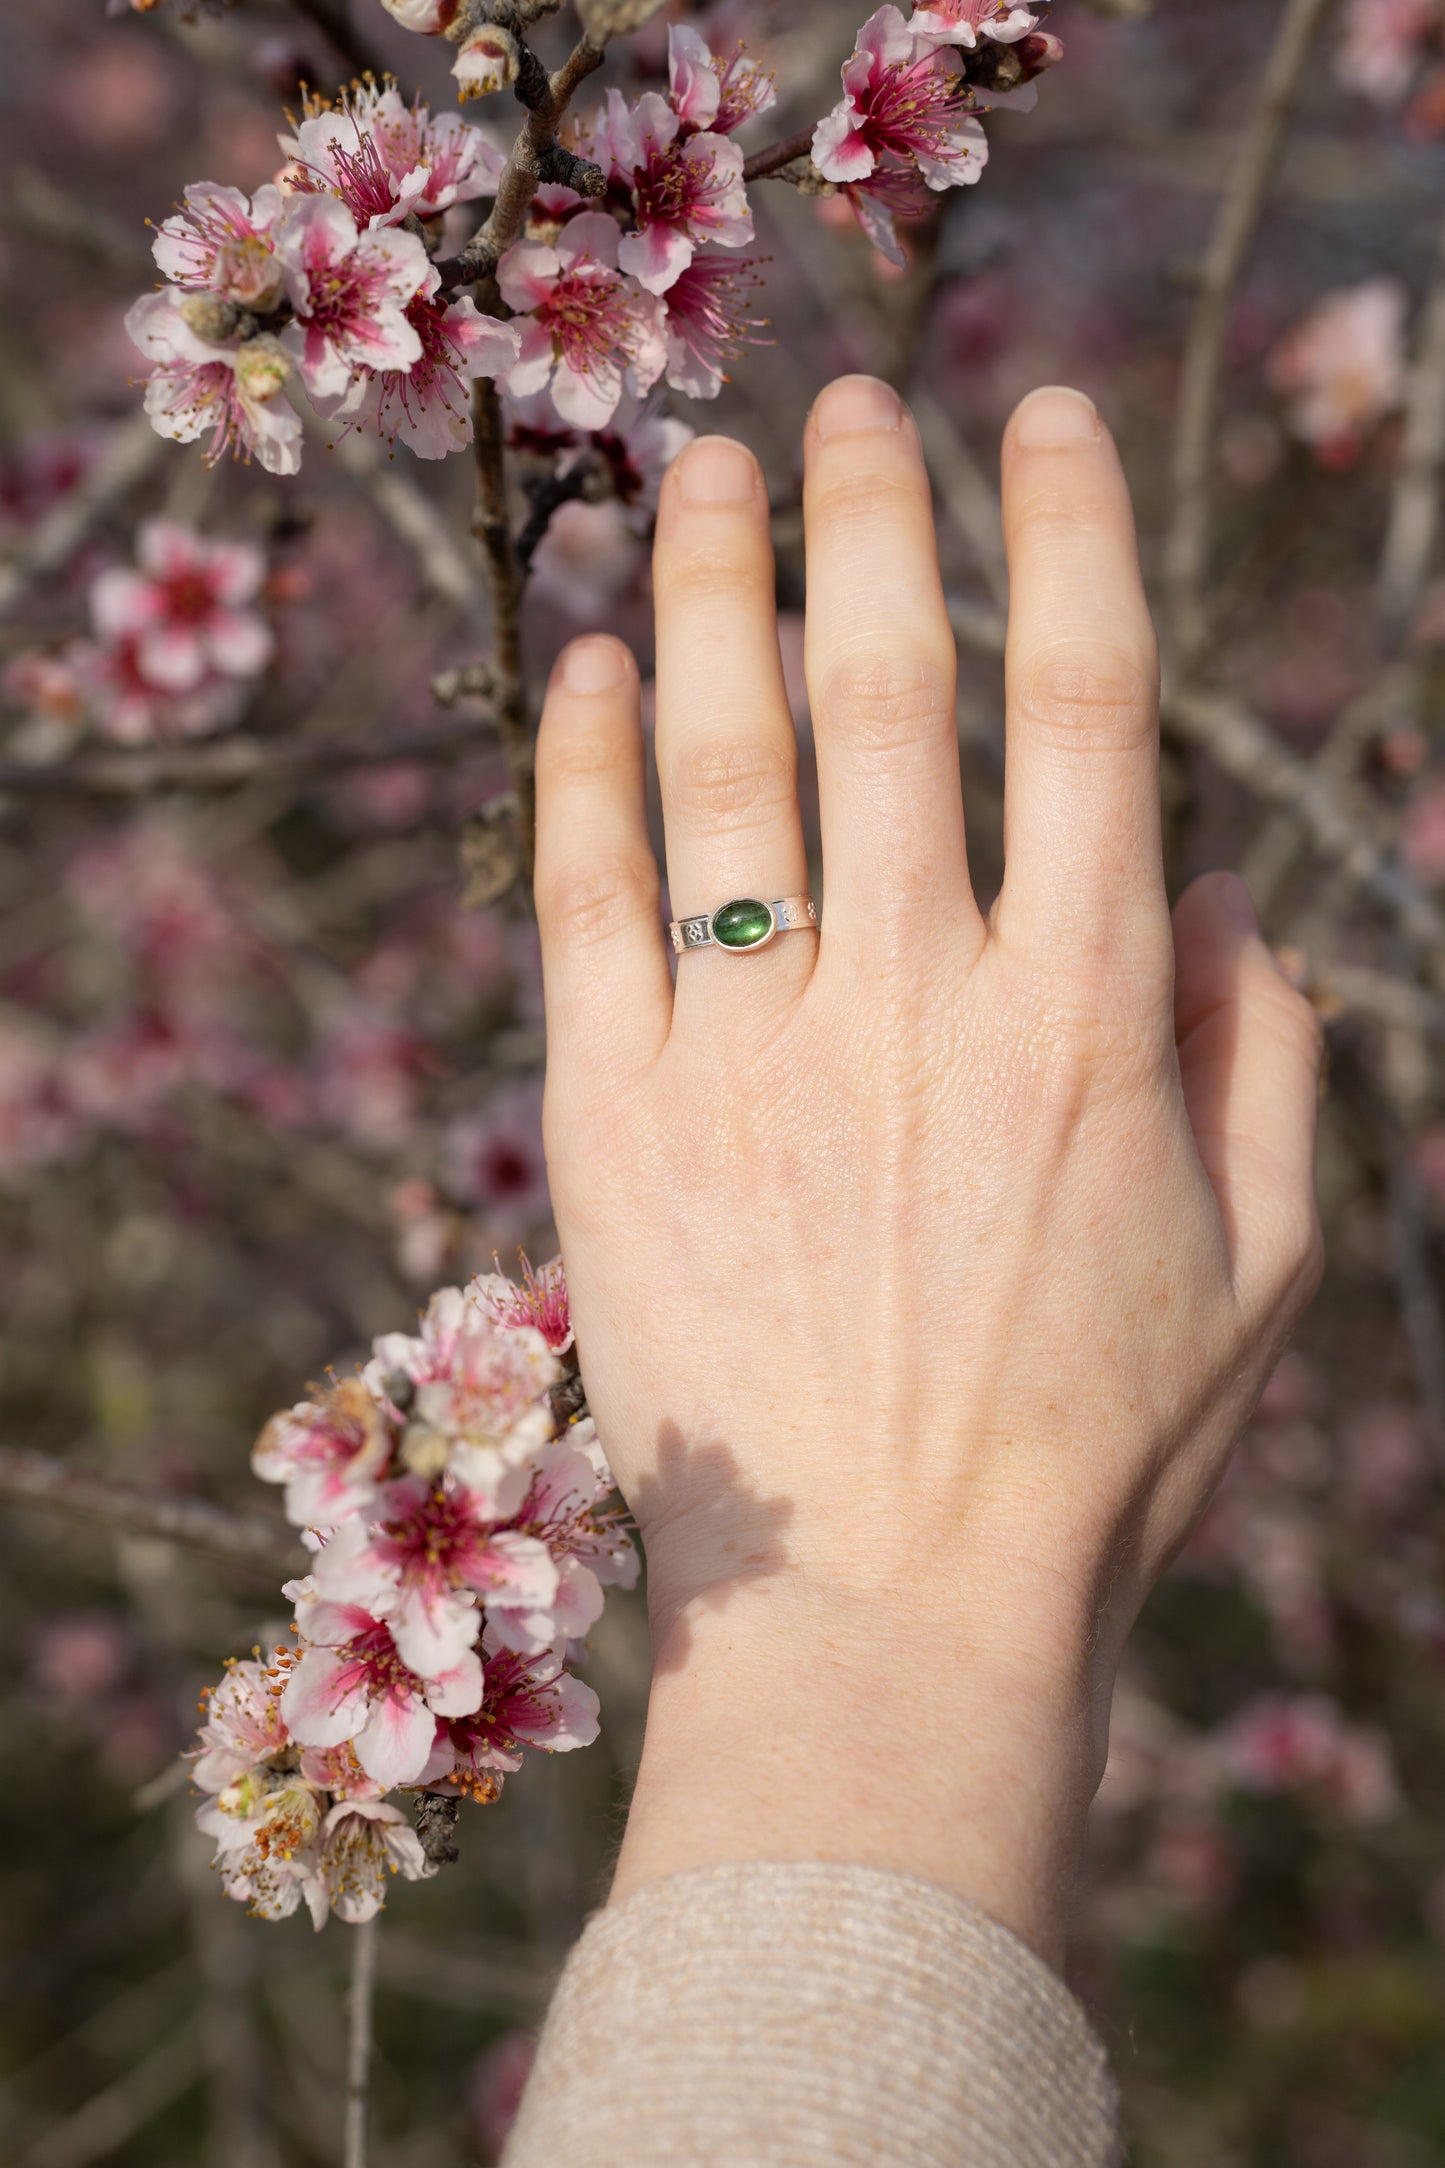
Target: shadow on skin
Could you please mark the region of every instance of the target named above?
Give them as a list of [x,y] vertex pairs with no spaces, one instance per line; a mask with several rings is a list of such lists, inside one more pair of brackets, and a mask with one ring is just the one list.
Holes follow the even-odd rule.
[[[732,1449],[723,1440],[690,1445],[679,1426],[668,1419],[659,1428],[656,1472],[638,1483],[632,1505],[638,1526],[646,1527],[654,1544],[663,1536],[695,1547],[699,1556],[722,1561],[702,1587],[689,1589],[690,1606],[721,1612],[739,1585],[773,1576],[789,1563],[784,1532],[795,1510],[787,1497],[763,1497],[742,1475]],[[665,1658],[654,1654],[655,1672],[681,1668],[692,1639],[685,1621],[670,1630]],[[662,1592],[654,1584],[649,1593],[654,1601]]]

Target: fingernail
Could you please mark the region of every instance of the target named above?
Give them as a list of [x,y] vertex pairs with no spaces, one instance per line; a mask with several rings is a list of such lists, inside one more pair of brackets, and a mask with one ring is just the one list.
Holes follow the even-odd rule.
[[1020,446],[1031,449],[1056,448],[1099,439],[1102,432],[1096,408],[1084,394],[1068,387],[1050,386],[1036,389],[1018,407],[1015,424],[1015,438]]
[[1242,934],[1252,935],[1260,933],[1260,923],[1248,885],[1243,877],[1227,872],[1220,877],[1217,898],[1220,915]]
[[626,667],[624,651],[617,642],[606,639],[585,639],[574,643],[565,650],[562,665],[562,681],[569,691],[582,694],[601,693],[622,683]]
[[903,407],[898,396],[889,385],[875,378],[860,375],[839,379],[826,388],[815,404],[812,416],[818,436],[823,439],[840,434],[897,430],[902,423]]
[[741,502],[752,495],[756,485],[756,468],[753,459],[740,445],[725,437],[704,437],[687,448],[678,464],[682,495],[690,501],[704,503]]

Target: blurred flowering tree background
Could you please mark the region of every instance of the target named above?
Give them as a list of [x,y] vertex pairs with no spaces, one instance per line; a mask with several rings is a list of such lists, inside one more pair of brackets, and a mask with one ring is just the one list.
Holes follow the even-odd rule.
[[[607,625],[649,656],[647,525],[659,475],[695,428],[727,428],[758,449],[771,480],[784,658],[807,748],[798,448],[811,398],[849,368],[888,375],[914,403],[936,483],[977,879],[996,885],[1002,782],[1001,611],[1005,601],[993,463],[1014,399],[1035,382],[1078,383],[1119,436],[1140,514],[1166,659],[1164,776],[1172,878],[1243,869],[1287,963],[1330,1026],[1320,1180],[1330,1251],[1325,1290],[1270,1384],[1234,1471],[1148,1610],[1117,1703],[1072,1959],[1125,2083],[1136,2159],[1170,2168],[1418,2168],[1445,2159],[1445,11],[1437,0],[943,0],[899,11],[725,0],[12,0],[0,24],[0,1615],[11,1655],[0,1751],[14,1833],[0,1870],[0,2121],[8,2161],[295,2168],[342,2159],[343,2101],[372,2057],[369,2154],[354,2100],[347,2163],[384,2168],[496,2158],[551,1977],[604,1886],[636,1755],[648,1675],[641,1602],[550,1281],[512,1297],[493,1279],[409,1337],[434,1291],[555,1251],[540,1142],[540,992],[527,901],[531,729],[538,685],[562,640]],[[291,1628],[290,1575],[309,1561],[250,1469],[281,1483],[297,1526],[352,1517],[358,1545],[380,1484],[393,1519],[319,1593],[369,1605],[365,1658],[407,1691],[355,1685],[362,1636],[298,1590],[304,1659],[331,1684],[349,1662],[350,1716],[314,1738],[288,1673],[244,1665],[207,1705],[207,1758],[180,1761],[225,1659],[271,1650]],[[467,1505],[470,1561],[446,1590],[407,1581],[402,1510]],[[463,1385],[514,1424],[506,1481],[478,1477]],[[887,1721],[927,1721],[925,1683]]]

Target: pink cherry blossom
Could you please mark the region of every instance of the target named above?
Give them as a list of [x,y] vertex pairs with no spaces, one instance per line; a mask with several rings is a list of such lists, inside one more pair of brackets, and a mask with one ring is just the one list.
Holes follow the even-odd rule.
[[421,1780],[430,1788],[495,1798],[501,1777],[521,1767],[524,1748],[566,1752],[592,1743],[599,1733],[597,1694],[564,1669],[560,1647],[531,1657],[498,1645],[489,1628],[484,1645],[484,1689],[479,1708],[463,1717],[446,1719],[436,1727],[432,1752]]
[[325,1797],[298,1777],[255,1773],[238,1779],[196,1812],[196,1825],[218,1843],[215,1863],[227,1895],[269,1920],[287,1918],[304,1900],[318,1929],[325,1922],[329,1901],[323,1871],[320,1839]]
[[407,370],[389,370],[357,377],[337,412],[392,441],[399,436],[419,458],[441,458],[470,444],[474,433],[467,384],[479,377],[500,375],[516,361],[521,341],[513,325],[480,313],[469,294],[448,301],[437,293],[438,275],[432,269],[426,286],[407,304],[406,317],[420,344],[420,358]]
[[696,28],[686,24],[672,24],[668,33],[669,101],[685,128],[731,134],[748,120],[770,108],[777,101],[774,75],[752,60],[740,44],[723,60],[718,60]]
[[1382,107],[1397,104],[1408,93],[1429,42],[1442,26],[1440,0],[1350,0],[1334,61],[1336,78],[1348,90],[1358,92]]
[[549,1347],[560,1356],[572,1347],[574,1339],[564,1267],[560,1254],[535,1270],[524,1253],[521,1258],[523,1282],[520,1287],[500,1271],[476,1277],[466,1292],[504,1328],[531,1326],[540,1332]]
[[695,254],[662,298],[667,383],[694,398],[714,398],[728,379],[727,367],[764,321],[746,314],[760,280],[753,261],[704,252]]
[[619,267],[652,293],[664,293],[691,261],[697,248],[708,241],[725,248],[745,244],[754,234],[743,177],[743,149],[718,133],[684,133],[678,114],[662,95],[648,91],[631,106],[615,88],[591,128],[588,144],[591,157],[632,192],[637,231],[621,237],[616,258]]
[[140,570],[113,568],[101,573],[92,584],[89,599],[94,630],[103,640],[132,642],[136,672],[151,686],[170,693],[193,692],[212,674],[241,679],[256,676],[270,660],[274,643],[266,622],[246,606],[255,600],[265,580],[265,558],[253,545],[208,540],[173,521],[153,520],[140,527],[136,551]]
[[134,637],[118,637],[99,642],[76,642],[70,650],[70,660],[90,718],[98,733],[113,742],[130,745],[168,743],[209,734],[237,722],[245,704],[245,687],[237,680],[212,677],[193,688],[179,692],[153,682],[145,673]]
[[933,190],[976,182],[988,155],[982,128],[970,110],[969,95],[953,53],[918,35],[894,5],[878,8],[859,31],[856,51],[841,70],[845,96],[818,125],[813,138],[813,159],[824,177],[842,185],[865,180],[885,159],[914,164]]
[[667,361],[658,300],[618,273],[618,229],[611,216],[586,212],[565,224],[553,245],[530,241],[517,242],[503,255],[496,274],[503,298],[519,317],[520,357],[502,380],[507,389],[522,396],[548,387],[562,419],[583,429],[603,428],[610,422],[626,389],[640,396],[656,381]]
[[1013,44],[1034,29],[1039,19],[1036,11],[1008,0],[929,0],[929,4],[914,9],[909,26],[918,35],[942,44],[956,45],[972,50],[983,40]]
[[[567,474],[579,459],[589,456],[605,469],[614,502],[624,509],[635,526],[647,527],[656,508],[661,481],[669,465],[696,433],[689,424],[663,411],[659,403],[624,395],[608,427],[594,432],[575,429],[560,418],[547,391],[508,401],[508,444],[522,455],[542,455],[555,462],[558,475]],[[477,1180],[470,1140],[478,1133],[473,1125],[459,1125],[448,1141],[462,1195],[470,1193]],[[524,1155],[529,1167],[535,1166],[539,1203],[545,1198],[545,1162],[537,1138],[537,1149]]]
[[264,312],[275,306],[283,291],[284,275],[276,255],[274,229],[285,207],[285,199],[274,185],[263,186],[250,200],[239,190],[206,181],[186,186],[183,208],[161,225],[152,244],[155,261],[166,276],[181,287],[215,292],[243,308]]
[[505,161],[503,153],[483,131],[451,112],[434,116],[420,96],[407,106],[393,83],[368,80],[351,85],[334,103],[311,102],[294,136],[280,137],[281,146],[294,164],[293,190],[329,189],[347,203],[360,222],[382,224],[397,223],[409,213],[434,218],[456,203],[492,193]]
[[184,320],[182,297],[174,287],[139,298],[126,315],[125,327],[134,344],[155,364],[146,383],[145,410],[158,434],[185,443],[210,435],[206,462],[213,465],[227,452],[258,459],[261,465],[276,474],[293,474],[300,469],[301,421],[283,397],[289,365],[276,342],[259,340],[217,346],[201,339]]
[[191,1778],[205,1792],[217,1794],[286,1749],[290,1740],[278,1706],[285,1674],[273,1659],[269,1665],[255,1659],[229,1662],[224,1680],[206,1697],[206,1719],[199,1732],[200,1746],[192,1763]]
[[1375,1730],[1347,1724],[1337,1704],[1328,1695],[1266,1695],[1246,1705],[1223,1731],[1220,1740],[1226,1770],[1242,1788],[1263,1793],[1315,1790],[1354,1821],[1380,1820],[1398,1804],[1398,1793],[1385,1742]]
[[424,1879],[436,1871],[427,1860],[419,1839],[399,1808],[379,1801],[352,1798],[332,1805],[321,1830],[321,1864],[329,1902],[338,1917],[350,1924],[361,1924],[383,1908],[387,1876],[398,1873],[408,1880]]
[[561,1365],[539,1332],[528,1326],[502,1328],[479,1302],[453,1287],[434,1294],[416,1338],[394,1333],[378,1339],[366,1375],[375,1391],[391,1394],[405,1386],[410,1409],[402,1443],[403,1460],[413,1472],[436,1476],[449,1468],[468,1488],[481,1494],[495,1519],[511,1518],[524,1495],[535,1453],[555,1428],[546,1395],[561,1376]]
[[437,1718],[467,1715],[481,1704],[483,1666],[474,1651],[468,1648],[446,1671],[425,1679],[403,1661],[388,1624],[361,1606],[329,1602],[314,1595],[309,1581],[289,1583],[284,1592],[296,1600],[298,1630],[305,1642],[282,1695],[281,1712],[294,1738],[303,1746],[332,1747],[350,1740],[362,1769],[383,1787],[416,1782],[431,1752]]
[[405,1477],[388,1485],[368,1513],[369,1528],[351,1521],[329,1542],[317,1560],[314,1577],[318,1594],[333,1602],[363,1605],[386,1619],[402,1661],[427,1678],[449,1671],[475,1643],[482,1623],[478,1602],[548,1622],[542,1640],[551,1641],[560,1629],[550,1621],[559,1586],[559,1572],[545,1544],[533,1535],[498,1529],[489,1498],[454,1479]]
[[1376,424],[1400,405],[1405,381],[1404,325],[1405,291],[1394,278],[1378,277],[1326,295],[1303,321],[1275,346],[1268,360],[1268,380],[1287,400],[1285,420],[1293,433],[1314,448],[1322,464],[1349,465]]
[[387,227],[358,231],[352,212],[338,198],[319,194],[292,197],[277,233],[277,246],[302,334],[301,371],[309,391],[319,399],[343,396],[357,369],[407,370],[422,357],[421,339],[406,315],[407,304],[433,274],[424,247],[417,236]]
[[867,178],[846,187],[843,193],[866,237],[890,263],[903,270],[908,261],[896,233],[897,219],[919,219],[931,209],[932,193],[914,166],[884,161]]
[[315,1401],[306,1401],[270,1419],[251,1454],[253,1471],[265,1481],[285,1484],[284,1510],[295,1526],[331,1528],[371,1505],[390,1460],[393,1443],[385,1412],[360,1379],[346,1379]]
[[480,1115],[464,1117],[449,1126],[442,1140],[440,1155],[445,1186],[458,1201],[480,1209],[493,1239],[505,1239],[551,1218],[541,1127],[541,1093],[530,1083],[497,1092]]

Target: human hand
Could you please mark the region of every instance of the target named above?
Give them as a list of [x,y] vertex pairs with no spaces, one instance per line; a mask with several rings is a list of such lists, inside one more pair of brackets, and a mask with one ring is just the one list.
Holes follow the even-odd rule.
[[[1004,439],[1003,509],[1010,568],[1004,888],[986,921],[968,883],[955,716],[955,662],[916,427],[888,387],[854,376],[825,390],[806,428],[807,672],[817,750],[826,890],[821,933],[788,931],[757,954],[685,953],[672,986],[645,809],[636,666],[616,640],[581,639],[558,662],[539,735],[537,876],[548,1026],[546,1153],[590,1406],[647,1548],[656,1669],[648,1738],[617,1887],[713,1859],[824,1856],[902,1867],[962,1890],[1055,1955],[1078,1833],[1102,1764],[1113,1670],[1140,1603],[1197,1516],[1320,1266],[1312,1175],[1319,1036],[1313,1011],[1276,970],[1239,880],[1209,875],[1167,909],[1159,832],[1156,661],[1125,483],[1112,442],[1081,395],[1050,389],[1023,402]],[[793,735],[775,638],[767,491],[751,454],[718,437],[692,444],[665,479],[655,550],[658,762],[675,914],[808,888]]]

